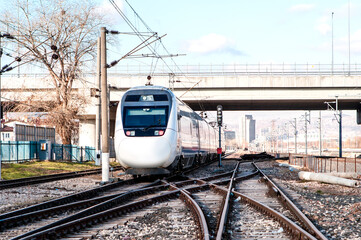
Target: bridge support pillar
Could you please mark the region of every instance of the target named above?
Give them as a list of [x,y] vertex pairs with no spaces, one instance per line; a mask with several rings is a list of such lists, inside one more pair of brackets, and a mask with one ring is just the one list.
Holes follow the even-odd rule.
[[361,105],[360,103],[357,109],[357,115],[356,113],[357,119],[356,120],[358,125],[360,125],[361,123]]

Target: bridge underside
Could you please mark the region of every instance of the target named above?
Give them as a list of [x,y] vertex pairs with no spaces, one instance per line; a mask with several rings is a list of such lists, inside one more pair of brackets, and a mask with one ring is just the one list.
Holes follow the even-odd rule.
[[[321,110],[328,110],[328,105],[324,102],[335,102],[335,99],[306,100],[302,100],[296,99],[298,100],[206,100],[200,102],[196,100],[184,100],[193,110],[198,111],[215,111],[217,105],[222,105],[224,110],[234,111],[259,110]],[[343,99],[339,101],[339,106],[338,106],[340,110],[355,110],[360,108],[360,99]],[[335,103],[331,103],[332,107],[335,108]]]

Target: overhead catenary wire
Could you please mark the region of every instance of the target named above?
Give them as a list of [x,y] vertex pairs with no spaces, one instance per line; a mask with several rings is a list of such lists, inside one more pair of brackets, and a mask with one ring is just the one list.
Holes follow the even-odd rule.
[[[144,37],[142,36],[138,30],[126,16],[123,12],[117,5],[114,1],[115,0],[109,0],[110,2],[125,21],[129,26],[136,34],[142,41],[145,41]],[[153,47],[149,45],[148,48],[156,57],[161,59],[168,69],[169,69],[171,73],[175,74],[171,68],[167,63],[157,52]],[[146,28],[147,28],[148,31],[152,33],[157,33],[153,31],[152,30],[139,15],[135,10],[129,3],[127,0],[125,1]],[[200,100],[197,100],[201,109],[204,111],[204,107]],[[160,42],[164,50],[169,54],[168,50],[166,48],[161,40],[160,41]],[[173,58],[171,58],[174,64],[181,73],[179,66],[175,63],[175,62]],[[191,88],[192,89],[197,85],[199,84],[199,82]],[[197,99],[197,98],[192,92],[191,94]],[[181,84],[186,88],[187,88],[182,82]]]

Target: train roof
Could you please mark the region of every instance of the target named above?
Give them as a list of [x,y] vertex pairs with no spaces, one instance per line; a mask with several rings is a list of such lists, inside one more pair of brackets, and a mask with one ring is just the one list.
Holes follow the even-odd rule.
[[154,86],[150,85],[148,86],[136,86],[129,89],[128,91],[131,90],[163,90],[171,92],[172,91],[168,88],[163,86]]
[[136,86],[129,89],[125,92],[127,93],[135,90],[140,91],[164,91],[171,95],[172,98],[174,98],[176,97],[174,93],[168,88],[163,86],[155,86],[149,85],[151,86]]

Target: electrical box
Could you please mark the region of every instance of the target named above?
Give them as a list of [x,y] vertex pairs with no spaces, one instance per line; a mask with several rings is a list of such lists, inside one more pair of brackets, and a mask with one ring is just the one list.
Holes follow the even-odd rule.
[[39,160],[51,160],[51,141],[49,140],[39,140],[38,149]]

